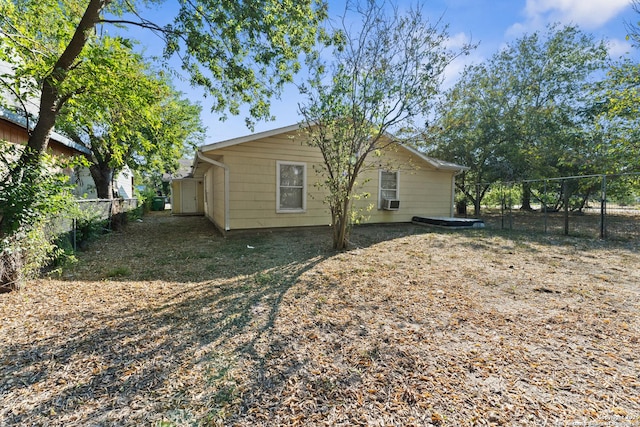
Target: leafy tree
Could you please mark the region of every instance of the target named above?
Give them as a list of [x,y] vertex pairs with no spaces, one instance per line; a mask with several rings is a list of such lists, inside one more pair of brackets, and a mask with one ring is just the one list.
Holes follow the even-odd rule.
[[67,102],[61,113],[58,129],[70,136],[75,142],[88,148],[91,153],[87,157],[91,174],[94,180],[99,198],[113,198],[112,180],[114,176],[126,166],[133,170],[146,171],[154,170],[173,171],[185,151],[202,140],[203,132],[199,117],[200,107],[180,98],[180,94],[174,91],[168,82],[145,62],[140,55],[134,54],[126,42],[120,39],[101,38],[104,48],[109,50],[102,61],[94,62],[96,78],[90,90],[82,92]]
[[241,104],[249,104],[249,124],[255,119],[269,118],[269,98],[278,93],[300,68],[299,55],[315,46],[318,23],[326,16],[326,6],[318,0],[304,0],[296,2],[281,2],[277,0],[262,0],[237,3],[220,0],[197,0],[179,3],[178,11],[171,24],[162,26],[147,20],[136,10],[136,6],[165,4],[165,0],[142,0],[136,3],[125,0],[13,0],[0,2],[0,60],[11,64],[10,72],[0,75],[0,83],[22,102],[31,97],[39,99],[37,117],[26,148],[10,173],[21,174],[20,169],[31,163],[37,163],[47,147],[49,135],[61,110],[69,100],[81,93],[90,92],[97,76],[93,71],[109,52],[99,40],[107,25],[143,27],[165,39],[165,58],[178,57],[193,83],[201,86],[214,101],[212,109],[223,114],[227,111],[237,115]]
[[[545,35],[538,32],[524,36],[495,54],[485,63],[467,68],[459,81],[446,95],[439,111],[439,121],[430,131],[431,150],[434,154],[465,164],[472,169],[465,175],[479,191],[469,191],[469,187],[462,188],[475,205],[477,215],[485,187],[478,185],[501,178],[505,181],[542,178],[576,171],[584,160],[575,148],[596,146],[598,135],[593,132],[594,122],[587,112],[592,106],[590,99],[591,89],[599,73],[607,66],[607,53],[603,42],[598,42],[574,26],[559,27],[549,26]],[[530,192],[525,188],[523,192],[523,208],[528,208]]]
[[490,72],[485,64],[466,67],[458,83],[445,94],[445,102],[438,105],[436,115],[441,118],[430,128],[424,139],[428,149],[433,155],[460,163],[471,169],[463,172],[457,184],[464,197],[472,202],[476,208],[476,216],[479,212],[479,204],[489,187],[489,183],[514,174],[508,160],[516,147],[508,137],[508,130],[514,126],[510,112],[512,101],[506,92],[493,89],[500,84],[499,77]]
[[[39,168],[57,118],[66,103],[78,95],[92,90],[92,84],[99,76],[92,72],[108,52],[100,39],[110,25],[143,27],[165,39],[165,58],[177,57],[193,83],[202,86],[206,94],[213,98],[213,111],[237,114],[241,104],[249,104],[249,124],[255,119],[269,118],[269,98],[278,93],[300,68],[298,56],[315,46],[318,25],[326,15],[326,6],[319,0],[282,1],[266,0],[231,2],[224,0],[195,0],[178,2],[176,15],[170,25],[159,25],[143,18],[138,7],[148,5],[158,6],[170,2],[163,0],[141,0],[137,2],[126,0],[1,0],[0,5],[0,61],[10,64],[8,71],[0,73],[0,85],[4,88],[0,102],[5,103],[7,94],[25,107],[30,99],[37,99],[38,107],[27,144],[20,157],[5,170],[0,170],[0,180],[10,192],[37,186],[38,175],[28,172]],[[21,217],[4,212],[3,221],[13,223]],[[28,211],[38,207],[34,199],[23,208]]]
[[[605,131],[615,131],[610,144],[603,147],[609,157],[616,160],[618,172],[637,171],[640,160],[640,100],[640,65],[635,59],[625,58],[613,64],[604,83],[602,91],[596,94],[600,102],[599,107],[600,118],[604,120]],[[640,47],[640,24],[629,24],[627,27],[629,32],[628,36],[636,49]],[[636,12],[640,13],[640,1],[634,0],[633,5]]]
[[[252,119],[269,118],[269,98],[278,93],[300,67],[298,60],[300,53],[311,49],[315,44],[318,24],[326,15],[326,6],[317,0],[304,0],[293,2],[273,0],[259,0],[247,2],[229,2],[221,0],[197,0],[180,3],[172,24],[161,26],[147,20],[135,9],[136,3],[124,0],[13,0],[0,3],[0,26],[3,45],[0,58],[14,65],[14,87],[20,86],[18,93],[39,94],[40,102],[37,121],[21,163],[35,159],[45,150],[58,113],[66,102],[79,92],[84,91],[91,77],[90,68],[91,61],[100,60],[97,27],[112,24],[144,27],[165,38],[165,57],[178,56],[193,84],[200,85],[214,100],[212,110],[237,114],[242,103],[250,106],[250,123]],[[162,5],[166,0],[137,1],[138,6],[148,4]],[[121,18],[126,13],[135,19]]]
[[[628,39],[632,40],[632,41],[636,47],[640,46],[640,20],[635,23],[628,23],[627,25],[628,35]],[[632,0],[631,3],[633,8],[636,13],[640,14],[640,0]]]
[[[333,52],[333,62],[327,64],[318,55],[311,64],[312,73],[307,85],[301,89],[308,99],[300,108],[311,145],[320,148],[325,165],[317,171],[321,178],[320,183],[327,191],[326,202],[331,210],[334,248],[343,249],[347,247],[350,227],[356,213],[352,201],[361,195],[357,192],[358,175],[367,167],[365,162],[369,155],[378,155],[390,145],[389,133],[426,114],[430,102],[437,93],[445,67],[456,55],[445,47],[447,39],[446,27],[441,29],[425,20],[420,8],[412,9],[405,14],[400,14],[396,7],[370,0],[363,4],[348,3],[342,23],[342,28],[334,31],[334,39],[338,42]],[[357,31],[352,29],[351,17],[352,11],[362,19]]]

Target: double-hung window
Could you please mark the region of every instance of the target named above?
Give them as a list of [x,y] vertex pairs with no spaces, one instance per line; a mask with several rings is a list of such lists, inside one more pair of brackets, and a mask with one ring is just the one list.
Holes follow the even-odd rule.
[[399,199],[399,171],[393,171],[379,170],[379,208],[383,208],[385,200],[395,200]]
[[277,161],[277,178],[276,201],[277,205],[276,210],[279,213],[298,213],[306,211],[306,188],[307,182],[306,175],[306,163]]

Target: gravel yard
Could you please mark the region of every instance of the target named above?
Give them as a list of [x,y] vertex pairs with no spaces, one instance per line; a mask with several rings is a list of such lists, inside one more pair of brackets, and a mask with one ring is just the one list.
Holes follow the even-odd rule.
[[155,212],[93,243],[79,255],[79,262],[58,276],[32,281],[24,290],[0,295],[0,425],[71,426],[180,426],[203,425],[248,426],[484,426],[640,426],[640,251],[637,244],[555,236],[512,234],[489,230],[446,231],[405,224],[356,228],[352,240],[356,249],[341,253],[331,252],[329,229],[246,233],[222,238],[204,217],[172,217],[166,212]]

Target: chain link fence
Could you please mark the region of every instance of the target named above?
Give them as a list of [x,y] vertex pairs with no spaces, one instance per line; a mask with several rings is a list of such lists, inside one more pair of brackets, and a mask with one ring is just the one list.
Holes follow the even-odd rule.
[[78,246],[98,235],[110,230],[119,230],[126,222],[128,217],[135,214],[140,208],[138,205],[138,199],[134,198],[130,199],[76,199],[77,207],[71,218],[59,218],[54,221],[53,228],[54,233],[61,236],[66,235],[75,252]]
[[640,174],[620,174],[616,175],[600,175],[578,176],[509,182],[500,182],[463,187],[459,192],[456,205],[458,216],[475,216],[483,219],[487,228],[515,230],[524,232],[579,236],[607,239],[640,241]]

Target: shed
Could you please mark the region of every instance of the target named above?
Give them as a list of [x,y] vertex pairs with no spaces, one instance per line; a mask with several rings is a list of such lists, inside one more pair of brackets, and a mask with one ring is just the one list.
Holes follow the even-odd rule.
[[194,178],[184,177],[186,178],[174,179],[171,183],[171,204],[172,214],[177,215],[204,215],[204,189],[203,180]]

